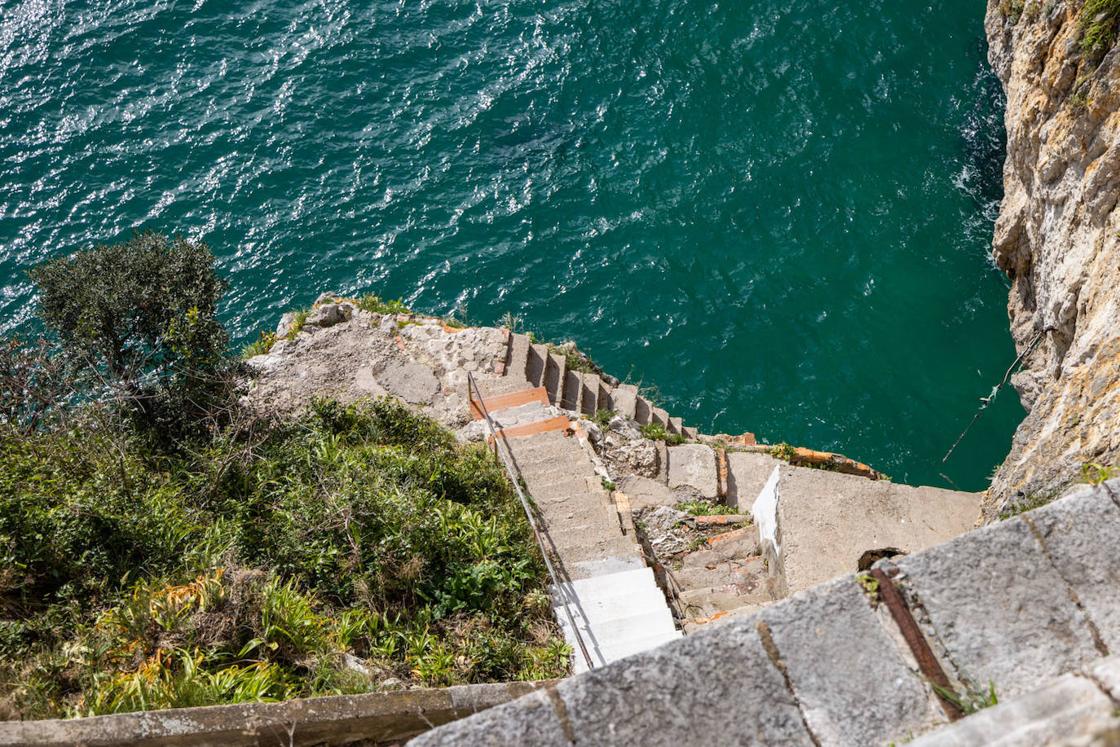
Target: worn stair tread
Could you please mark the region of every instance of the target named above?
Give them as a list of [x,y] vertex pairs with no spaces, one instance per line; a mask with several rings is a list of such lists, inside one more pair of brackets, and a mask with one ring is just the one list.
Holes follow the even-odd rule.
[[678,417],[670,417],[668,429],[671,434],[681,434],[683,429],[683,419]]
[[651,421],[657,424],[668,430],[669,426],[669,416],[667,411],[658,407],[653,407],[651,414]]
[[600,377],[600,381],[599,386],[597,402],[597,410],[603,410],[612,411],[614,410],[612,397],[613,389],[609,384]]
[[634,571],[623,571],[623,580],[616,584],[597,584],[586,581],[577,581],[572,584],[561,584],[565,591],[570,587],[574,587],[581,604],[585,606],[585,614],[594,619],[603,618],[607,611],[615,608],[620,605],[643,602],[664,602],[664,595],[656,584],[651,568],[645,567]]
[[636,637],[625,640],[614,642],[599,647],[601,654],[610,661],[614,661],[655,648],[682,637],[681,631],[675,630],[671,632],[660,632],[647,637]]
[[[591,622],[575,617],[576,625],[582,634],[589,634],[594,641],[601,646],[613,647],[625,644],[629,641],[672,636],[677,630],[671,614],[663,602],[659,607],[651,605],[647,608],[637,608],[629,615]],[[566,615],[562,611],[557,616],[562,628],[568,627],[570,623]]]

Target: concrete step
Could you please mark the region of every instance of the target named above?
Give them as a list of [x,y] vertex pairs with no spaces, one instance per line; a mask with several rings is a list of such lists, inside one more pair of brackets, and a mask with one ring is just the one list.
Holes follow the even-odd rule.
[[550,353],[546,366],[543,384],[553,405],[560,406],[566,371],[566,360],[564,356],[556,353]]
[[649,424],[652,420],[653,406],[645,397],[638,395],[636,399],[634,420],[641,425]]
[[531,342],[527,335],[512,332],[510,336],[509,349],[506,364],[506,375],[519,380],[525,378],[525,374]]
[[765,590],[761,590],[745,594],[739,592],[735,589],[724,586],[709,587],[685,590],[678,594],[678,598],[690,617],[707,617],[718,612],[727,612],[747,606],[758,607],[773,601]]
[[540,344],[532,344],[528,353],[525,374],[526,378],[532,386],[536,387],[543,386],[543,382],[545,374],[546,365],[549,358],[549,352],[547,346]]
[[[578,622],[593,625],[607,625],[632,618],[637,615],[667,611],[664,597],[660,590],[652,584],[636,584],[636,589],[640,591],[623,595],[601,595],[596,598],[580,597],[575,604],[558,599],[554,599],[554,609],[559,620],[566,620],[569,610]],[[669,614],[670,625],[672,619]]]
[[601,383],[600,377],[595,374],[585,373],[583,376],[583,384],[581,396],[581,404],[580,411],[585,414],[590,415],[594,415],[598,409],[599,391]]
[[635,653],[649,649],[680,637],[680,632],[676,630],[670,611],[648,567],[641,567],[630,570],[593,576],[553,589],[554,607],[564,635],[575,651],[574,668],[578,672],[587,670],[566,611],[571,611],[581,637],[597,667]]
[[599,388],[597,410],[605,410],[612,411],[614,410],[612,397],[613,389],[609,384],[601,379]]
[[[591,640],[601,648],[614,648],[625,644],[630,639],[647,639],[653,637],[670,637],[677,631],[671,614],[663,600],[659,600],[657,603],[639,607],[632,607],[626,615],[605,620],[589,621],[578,615],[582,605],[571,607],[576,624],[586,641]],[[557,617],[562,629],[570,625],[567,615],[563,610],[557,610]]]
[[611,400],[612,408],[619,414],[626,418],[633,419],[635,418],[638,395],[638,390],[636,386],[627,384],[621,384],[615,387],[611,394]]
[[583,380],[583,376],[580,372],[569,370],[565,373],[563,390],[560,406],[564,409],[579,412],[582,400]]
[[[570,480],[546,485],[539,484],[531,494],[535,501],[554,501],[578,494],[592,493],[602,489],[601,479],[597,476],[593,477],[587,477],[573,476]],[[609,500],[607,494],[603,491],[604,500]]]

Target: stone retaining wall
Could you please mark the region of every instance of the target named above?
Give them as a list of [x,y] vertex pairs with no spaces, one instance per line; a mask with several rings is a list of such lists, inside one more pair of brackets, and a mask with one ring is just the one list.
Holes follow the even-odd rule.
[[255,745],[335,745],[352,744],[375,745],[400,743],[426,730],[484,710],[532,692],[549,683],[515,682],[292,700],[278,703],[258,703],[163,710],[75,719],[0,723],[0,745],[81,745],[90,747],[113,745],[168,745],[197,747]]

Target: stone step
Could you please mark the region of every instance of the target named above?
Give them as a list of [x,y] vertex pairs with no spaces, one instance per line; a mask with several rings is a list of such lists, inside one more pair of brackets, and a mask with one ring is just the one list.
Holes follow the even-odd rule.
[[583,658],[566,612],[570,610],[576,619],[576,627],[596,667],[638,652],[644,651],[680,637],[663,596],[657,587],[651,570],[644,566],[616,572],[601,574],[561,585],[560,589],[553,589],[554,607],[564,635],[574,650],[574,669],[578,672],[585,671],[587,666]]
[[637,544],[620,535],[615,539],[580,543],[554,542],[553,546],[556,555],[572,577],[582,579],[621,569],[644,568],[645,564]]
[[622,416],[629,419],[635,419],[638,394],[638,389],[635,385],[621,384],[614,388],[611,394],[611,399],[612,409]]
[[603,410],[612,411],[614,410],[612,397],[613,389],[609,384],[600,378],[600,382],[598,395],[597,410]]
[[690,618],[707,617],[717,612],[728,612],[745,607],[757,608],[773,601],[764,589],[745,594],[741,593],[732,587],[721,586],[690,589],[678,592],[678,598]]
[[549,359],[549,352],[547,346],[540,344],[532,344],[528,353],[525,374],[526,378],[532,386],[536,387],[543,386],[546,366]]
[[566,371],[566,359],[562,354],[550,353],[546,366],[543,384],[553,405],[560,406]]
[[651,408],[651,422],[660,425],[668,431],[670,426],[669,419],[669,414],[664,409],[656,407]]
[[696,428],[687,426],[683,426],[681,430],[682,434],[686,438],[690,440],[696,440],[700,434]]
[[[643,609],[649,606],[664,605],[664,595],[654,582],[652,572],[648,567],[629,572],[630,580],[625,587],[620,590],[614,585],[599,585],[576,582],[579,586],[578,606],[572,607],[573,615],[582,617],[593,623],[628,617],[637,609]],[[568,607],[567,600],[559,599],[555,608],[558,616],[562,616]],[[560,585],[566,590],[567,584]],[[649,578],[645,580],[647,573]]]
[[[598,476],[592,477],[581,477],[577,475],[566,481],[549,484],[538,484],[532,492],[533,499],[539,501],[556,501],[563,498],[568,498],[577,494],[594,493],[602,489],[601,480]],[[605,500],[610,500],[604,490],[602,494]]]
[[526,387],[513,391],[484,397],[482,404],[472,400],[470,404],[470,411],[473,418],[480,419],[484,417],[483,408],[496,420],[502,411],[529,405],[543,406],[548,404],[547,394],[543,388],[530,388]]
[[529,336],[513,332],[510,336],[509,347],[506,364],[506,375],[519,379],[525,378],[525,374],[531,342]]
[[646,398],[639,395],[636,400],[634,420],[641,425],[649,424],[652,420],[653,414],[653,406]]
[[583,377],[582,373],[575,371],[569,370],[565,372],[563,391],[560,406],[564,409],[572,411],[579,412],[581,407],[583,384]]
[[594,415],[598,408],[599,391],[601,382],[600,377],[595,374],[585,373],[582,380],[583,384],[581,392],[581,402],[580,411],[585,414],[590,415]]
[[682,418],[676,417],[669,417],[669,424],[667,430],[672,434],[682,434],[683,428],[683,422]]
[[[595,654],[603,659],[607,663],[621,659],[654,649],[683,637],[681,631],[675,631],[671,634],[660,633],[644,638],[633,638],[615,643],[605,648],[600,648]],[[575,660],[573,664],[573,672],[578,675],[586,670],[581,661]],[[603,666],[597,662],[596,666]]]
[[[570,606],[575,622],[586,642],[593,642],[601,648],[615,648],[626,643],[630,639],[646,639],[652,637],[675,637],[676,627],[671,614],[663,598],[647,605],[632,607],[626,615],[598,621],[588,621],[577,614],[583,605]],[[564,609],[559,609],[556,614],[562,629],[570,624]]]

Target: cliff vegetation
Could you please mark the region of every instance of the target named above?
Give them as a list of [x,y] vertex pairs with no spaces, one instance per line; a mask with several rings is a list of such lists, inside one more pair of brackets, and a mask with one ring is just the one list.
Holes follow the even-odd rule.
[[384,688],[554,677],[566,672],[568,654],[552,619],[542,563],[511,486],[485,447],[460,445],[444,427],[388,398],[345,405],[320,399],[299,418],[267,420],[237,406],[240,365],[225,353],[228,338],[213,314],[223,288],[203,245],[144,234],[123,246],[103,247],[37,270],[46,338],[32,345],[9,340],[0,350],[0,596],[0,708],[5,718],[36,718],[370,691]]

